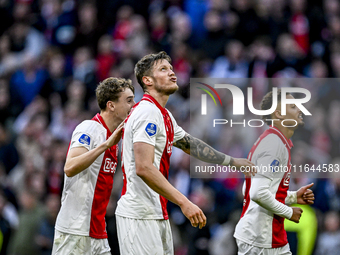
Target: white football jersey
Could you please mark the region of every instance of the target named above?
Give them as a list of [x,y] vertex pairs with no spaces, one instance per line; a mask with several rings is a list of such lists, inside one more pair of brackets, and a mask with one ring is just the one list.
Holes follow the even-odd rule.
[[[276,248],[285,246],[288,242],[286,233],[284,229],[284,217],[291,217],[292,209],[285,205],[290,178],[291,164],[291,160],[290,151],[293,145],[291,141],[286,138],[276,127],[269,127],[259,138],[254,144],[247,158],[252,161],[258,168],[258,172],[255,177],[246,178],[245,184],[244,201],[242,215],[236,227],[234,235],[235,238],[252,245],[265,248]],[[261,185],[261,183],[267,182],[270,196],[275,203],[276,215],[272,211],[268,210],[251,200],[250,194],[252,191],[252,183]],[[262,203],[269,202],[269,200]]]
[[[88,236],[99,239],[107,238],[105,218],[107,205],[110,197],[113,184],[113,178],[117,165],[118,147],[116,144],[100,155],[87,169],[72,177],[65,176],[64,185],[61,202],[61,208],[58,215],[55,228],[59,231],[65,233]],[[91,120],[87,120],[78,125],[74,131],[70,142],[69,149],[77,147],[84,147],[90,151],[107,140],[111,133],[101,116],[98,114]]]
[[186,132],[177,125],[176,121],[168,110],[160,106],[154,98],[149,95],[144,95],[141,101],[135,105],[130,114],[125,122],[123,133],[122,152],[122,168],[124,180],[122,195],[118,202],[116,214],[125,217],[139,219],[168,219],[167,206],[167,200],[151,189],[136,173],[135,159],[133,147],[133,144],[137,142],[143,142],[151,145],[155,147],[154,154],[154,165],[168,180],[168,176],[173,143],[183,138]]

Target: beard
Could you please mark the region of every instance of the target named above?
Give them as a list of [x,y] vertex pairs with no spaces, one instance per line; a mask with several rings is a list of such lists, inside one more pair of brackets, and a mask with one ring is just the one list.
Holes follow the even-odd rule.
[[178,89],[179,88],[177,84],[175,84],[172,86],[160,86],[157,84],[155,84],[155,90],[159,93],[161,93],[169,96],[170,95],[176,92]]
[[305,123],[303,121],[299,123],[298,124],[298,128],[300,128],[304,127]]
[[303,128],[305,124],[304,121],[297,121],[297,125],[293,128],[294,132],[295,130]]

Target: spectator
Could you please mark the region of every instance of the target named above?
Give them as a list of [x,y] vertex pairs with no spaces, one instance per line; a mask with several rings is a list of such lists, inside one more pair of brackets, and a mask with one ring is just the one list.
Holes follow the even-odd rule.
[[212,78],[238,78],[247,77],[248,68],[248,64],[245,60],[244,55],[244,51],[243,53],[244,48],[243,44],[239,41],[235,40],[232,40],[225,45],[225,56],[221,56],[215,60],[212,69],[210,76]]
[[79,22],[79,26],[76,41],[76,46],[84,46],[89,47],[92,52],[96,55],[97,49],[97,44],[99,39],[104,33],[101,25],[98,21],[97,16],[97,8],[93,3],[89,2],[85,2],[79,6],[78,13]]
[[[10,74],[14,70],[23,66],[26,62],[33,58],[39,58],[42,54],[46,46],[46,43],[42,35],[37,30],[32,27],[31,28],[27,22],[15,22],[8,32],[10,43],[10,49],[6,48],[6,44],[1,53],[5,55],[0,64],[0,75]],[[5,37],[2,37],[3,40],[8,40],[6,35]],[[9,43],[5,41],[1,43]]]
[[23,68],[14,73],[11,79],[11,96],[16,102],[16,104],[21,104],[23,109],[30,104],[37,95],[42,91],[44,86],[46,86],[46,82],[48,77],[46,70],[41,67],[37,65],[37,60],[32,57],[28,57],[28,58],[24,60],[25,63]]
[[54,237],[54,228],[56,219],[59,211],[60,205],[60,196],[55,194],[50,194],[52,195],[47,196],[45,204],[46,204],[46,214],[43,218],[39,224],[37,235],[35,237],[35,242],[38,246],[39,247],[40,255],[49,255],[52,253],[52,249]]
[[38,246],[34,240],[35,237],[38,232],[40,222],[41,222],[44,216],[44,211],[43,207],[32,192],[28,190],[24,190],[19,196],[20,200],[20,206],[21,210],[19,213],[19,226],[17,230],[11,238],[10,243],[9,250],[9,254],[20,255],[27,255],[38,254],[39,250]]
[[19,161],[19,156],[18,152],[14,143],[11,139],[3,124],[0,123],[0,164],[3,164],[5,172],[7,175],[14,168]]
[[110,35],[107,34],[102,36],[99,40],[98,47],[98,54],[96,58],[97,64],[97,76],[99,80],[103,80],[109,77],[109,72],[111,68],[116,62],[116,58],[113,51],[113,47],[114,47],[112,39]]
[[316,254],[321,255],[330,255],[337,254],[340,248],[340,220],[339,213],[334,211],[330,211],[326,213],[324,220],[324,230],[319,237],[316,252]]

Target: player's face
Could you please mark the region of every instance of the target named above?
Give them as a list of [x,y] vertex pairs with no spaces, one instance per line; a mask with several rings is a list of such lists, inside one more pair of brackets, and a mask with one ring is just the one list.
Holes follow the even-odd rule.
[[[286,114],[285,119],[292,119],[296,121],[298,125],[297,124],[296,128],[304,125],[303,117],[303,114],[301,110],[294,104],[287,104],[286,109]],[[296,123],[293,121],[288,121],[288,120],[283,123],[287,126],[294,126]],[[294,99],[294,98],[291,94],[287,95],[287,99]]]
[[127,117],[132,107],[135,105],[134,96],[133,92],[128,88],[126,88],[122,93],[121,91],[120,96],[119,98],[115,104],[114,117],[121,121],[122,121]]
[[177,79],[173,70],[172,66],[167,60],[163,59],[163,60],[156,61],[153,67],[153,72],[151,77],[153,81],[154,87],[157,92],[167,95],[171,95],[172,94],[176,91],[178,90]]

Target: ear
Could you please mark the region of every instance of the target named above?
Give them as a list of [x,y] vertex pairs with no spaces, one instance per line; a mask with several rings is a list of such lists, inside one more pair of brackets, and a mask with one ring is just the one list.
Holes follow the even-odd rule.
[[153,84],[152,78],[149,76],[143,76],[142,79],[143,83],[147,86],[149,86]]
[[115,103],[111,101],[108,101],[106,105],[106,108],[111,111],[114,111],[115,109]]
[[283,120],[284,118],[285,117],[281,114],[281,110],[275,110],[273,114],[276,119]]

